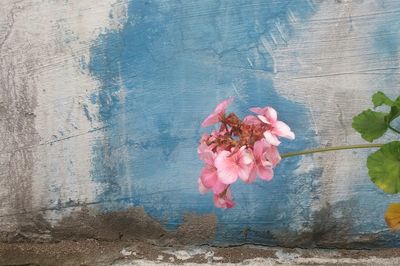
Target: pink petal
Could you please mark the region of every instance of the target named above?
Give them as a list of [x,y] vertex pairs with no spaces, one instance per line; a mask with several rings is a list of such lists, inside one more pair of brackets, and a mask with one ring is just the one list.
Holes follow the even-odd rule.
[[254,158],[252,153],[249,150],[248,151],[244,145],[240,150],[239,153],[240,158],[239,163],[241,167],[252,164],[254,162]]
[[258,165],[257,168],[257,172],[259,176],[262,180],[270,181],[273,177],[273,169],[270,167],[265,167],[261,165]]
[[272,133],[282,137],[290,139],[294,139],[295,138],[295,134],[293,133],[288,125],[281,121],[277,121],[277,122],[275,125],[273,131],[272,129]]
[[271,107],[267,107],[266,106],[265,111],[263,115],[267,118],[270,123],[274,124],[277,120],[277,113],[275,109]]
[[202,122],[201,126],[203,127],[207,127],[215,124],[219,122],[219,118],[220,114],[216,113],[214,113],[210,115]]
[[211,147],[207,146],[207,144],[205,143],[201,143],[198,148],[198,152],[200,159],[204,161],[207,165],[213,166],[214,165],[214,161],[215,155],[213,151],[212,153]]
[[212,188],[216,183],[218,179],[217,172],[215,168],[213,167],[207,167],[207,166],[203,168],[200,178],[203,185],[208,188]]
[[197,150],[198,154],[200,154],[209,149],[207,144],[205,142],[201,142],[199,145]]
[[238,153],[239,157],[239,163],[238,174],[241,179],[246,182],[249,182],[250,176],[251,171],[253,167],[254,159],[252,152],[248,151],[244,145],[239,151]]
[[218,196],[220,195],[214,194],[214,197],[213,198],[215,207],[220,208],[225,208],[226,205],[225,204],[226,201],[222,198]]
[[257,175],[257,171],[256,167],[253,167],[249,175],[249,178],[248,178],[246,183],[250,183],[249,184],[254,182],[256,179]]
[[203,133],[200,140],[200,143],[205,143],[210,137],[211,136],[207,133]]
[[261,121],[266,124],[271,125],[271,121],[270,123],[267,118],[265,116],[261,115],[257,115],[257,118]]
[[221,196],[220,194],[214,194],[213,200],[214,198],[214,205],[218,208],[231,208],[235,206],[235,204],[232,199],[232,194],[229,188],[228,188],[225,194]]
[[257,117],[250,115],[248,116],[247,116],[243,119],[243,123],[247,125],[256,125],[260,124],[260,120],[258,119],[257,118]]
[[230,188],[228,188],[226,194],[226,206],[227,208],[231,208],[235,206],[235,202],[234,204],[233,199],[232,193]]
[[218,180],[215,183],[215,184],[212,188],[214,194],[219,194],[223,192],[226,188],[227,186],[228,185],[224,184]]
[[198,189],[200,194],[203,195],[207,193],[209,189],[205,187],[202,183],[200,177],[198,180]]
[[250,166],[243,168],[239,169],[239,173],[238,174],[241,179],[245,182],[248,183],[250,183],[251,177],[252,177],[251,174],[252,167],[248,167]]
[[258,117],[265,123],[272,124],[274,124],[277,120],[277,113],[275,109],[271,107],[263,107],[265,108],[253,107],[255,108],[250,108],[250,112],[251,111],[266,118],[266,120],[267,122],[263,121],[265,119]]
[[255,158],[261,158],[262,154],[264,153],[264,149],[265,149],[267,144],[265,140],[263,139],[260,140],[256,142],[255,143],[253,149],[254,149],[253,153]]
[[272,146],[266,149],[264,157],[269,161],[271,162],[274,167],[279,164],[280,160],[281,162],[281,157],[278,150],[276,146]]
[[213,152],[212,151],[208,151],[203,153],[200,155],[200,157],[207,165],[213,166],[214,164],[214,160],[215,156]]
[[[263,157],[259,164],[260,165],[264,167],[273,167],[273,166],[272,162],[271,162],[265,158],[265,157],[264,155],[264,159]],[[263,154],[265,155],[265,153]]]
[[238,176],[237,165],[233,162],[232,157],[227,158],[231,153],[225,150],[220,152],[217,156],[215,160],[215,166],[217,169],[218,173],[218,177],[221,182],[225,184],[231,184],[235,182],[237,180]]
[[231,200],[227,200],[225,206],[226,204],[226,208],[229,208],[227,209],[233,208],[236,204]]
[[237,169],[232,169],[226,168],[228,169],[218,169],[218,174],[219,180],[225,184],[231,184],[235,182],[236,182],[237,178],[238,178],[238,174],[236,170]]
[[252,107],[254,108],[250,108],[250,111],[257,114],[262,115],[264,114],[264,110],[262,108],[258,107]]
[[232,97],[231,97],[227,99],[218,104],[214,111],[214,113],[219,113],[217,114],[225,113],[226,110],[229,105],[233,102],[234,98]]
[[203,127],[207,127],[215,124],[219,122],[219,120],[220,116],[224,113],[227,107],[232,103],[233,99],[231,96],[229,99],[225,100],[218,104],[213,113],[208,116],[202,123],[201,126]]
[[265,139],[267,142],[268,143],[272,145],[277,146],[281,143],[278,138],[269,131],[265,131],[263,135],[264,135]]
[[229,209],[234,207],[235,205],[235,204],[232,200],[219,198],[216,196],[214,196],[214,203],[215,207],[220,208],[227,208]]

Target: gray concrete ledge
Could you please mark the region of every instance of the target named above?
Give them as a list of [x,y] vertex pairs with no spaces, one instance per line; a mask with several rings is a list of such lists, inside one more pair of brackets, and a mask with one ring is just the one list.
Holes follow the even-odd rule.
[[174,247],[162,247],[146,242],[127,242],[119,241],[109,242],[93,240],[85,240],[83,241],[63,241],[56,243],[26,243],[0,244],[0,265],[94,265],[98,266],[109,265],[127,266],[132,265],[272,265],[400,265],[400,249],[351,250],[325,249],[292,249],[247,245],[236,247],[186,246]]

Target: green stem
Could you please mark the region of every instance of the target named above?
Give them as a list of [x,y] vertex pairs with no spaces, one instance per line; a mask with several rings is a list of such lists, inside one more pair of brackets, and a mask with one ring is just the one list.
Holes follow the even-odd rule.
[[396,129],[389,125],[388,127],[390,127],[388,128],[395,132],[399,134],[400,134],[400,131]]
[[281,154],[281,158],[286,158],[296,156],[305,155],[309,154],[325,152],[343,150],[355,149],[372,148],[379,148],[383,146],[385,144],[360,144],[358,145],[338,146],[332,147],[320,148],[307,150],[296,152],[291,152],[283,154]]

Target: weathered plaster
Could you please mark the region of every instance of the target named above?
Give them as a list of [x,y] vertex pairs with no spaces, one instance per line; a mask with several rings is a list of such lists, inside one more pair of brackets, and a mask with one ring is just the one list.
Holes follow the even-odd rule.
[[18,39],[19,32],[18,21],[25,9],[20,1],[9,1],[0,8],[0,189],[0,223],[2,232],[16,231],[19,225],[24,222],[23,217],[5,216],[17,210],[22,211],[31,211],[33,198],[32,183],[34,168],[34,147],[40,142],[35,126],[35,109],[37,105],[37,95],[36,84],[31,71],[37,62],[34,58],[26,57],[18,51],[31,49],[31,44],[23,41],[18,45],[18,49],[13,45]]
[[[102,136],[96,118],[96,106],[90,103],[88,96],[97,88],[97,82],[87,74],[84,67],[90,56],[89,51],[91,42],[99,33],[109,29],[117,30],[124,19],[125,2],[120,0],[96,1],[12,1],[0,2],[0,126],[1,130],[0,147],[1,152],[0,163],[0,225],[3,232],[15,232],[20,227],[30,223],[34,212],[44,208],[50,209],[68,202],[91,202],[95,196],[96,186],[90,181],[91,149],[91,140]],[[65,216],[69,211],[63,212],[47,212],[47,219],[52,222],[57,220],[54,215]]]
[[255,243],[267,245],[339,247],[395,246],[399,237],[388,232],[382,217],[387,203],[397,198],[385,195],[371,184],[364,167],[367,151],[333,153],[285,160],[277,170],[274,180],[268,183],[258,182],[254,186],[235,185],[234,192],[238,205],[234,210],[224,211],[214,209],[210,195],[202,198],[197,192],[196,182],[201,166],[196,153],[196,145],[201,132],[198,125],[218,101],[229,96],[235,96],[236,101],[231,110],[244,114],[250,106],[270,104],[277,108],[282,119],[290,124],[297,134],[296,141],[284,143],[282,151],[297,150],[316,146],[357,143],[362,141],[351,128],[351,116],[370,106],[369,96],[378,88],[393,96],[398,93],[399,2],[394,0],[336,1],[199,1],[128,1],[116,0],[94,1],[31,0],[21,1],[3,0],[0,6],[0,239],[10,241],[35,239],[43,241],[83,237],[106,239],[156,239],[158,243],[169,244],[211,243],[221,245]]

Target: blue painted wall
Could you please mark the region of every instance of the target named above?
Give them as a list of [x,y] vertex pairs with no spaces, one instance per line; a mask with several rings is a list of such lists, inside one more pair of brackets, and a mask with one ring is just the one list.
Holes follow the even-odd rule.
[[[312,201],[318,201],[315,191],[319,189],[320,183],[318,179],[324,169],[317,167],[303,173],[295,172],[300,166],[299,158],[285,159],[277,169],[274,180],[269,183],[258,181],[253,185],[238,184],[232,189],[238,206],[230,210],[214,209],[211,195],[199,196],[197,189],[197,180],[202,164],[198,158],[196,151],[198,140],[203,131],[199,125],[218,102],[232,95],[236,100],[230,110],[234,111],[243,116],[249,107],[271,105],[277,109],[282,120],[287,122],[296,132],[296,141],[282,143],[282,152],[318,146],[309,108],[301,103],[283,96],[275,86],[272,77],[276,75],[273,56],[265,43],[278,45],[296,37],[296,33],[288,20],[293,15],[300,21],[310,20],[320,6],[310,1],[271,0],[267,1],[210,1],[150,1],[139,0],[129,2],[126,21],[121,31],[110,31],[103,34],[93,43],[91,50],[90,72],[101,84],[101,89],[92,96],[93,103],[99,106],[99,117],[105,127],[105,139],[97,140],[93,148],[94,163],[91,174],[94,181],[100,184],[103,189],[97,194],[103,210],[109,211],[122,209],[132,206],[143,206],[146,212],[170,229],[178,227],[185,213],[216,213],[218,217],[218,227],[215,243],[230,244],[248,242],[266,244],[291,244],[284,241],[317,242],[328,235],[325,245],[335,242],[346,242],[338,232],[351,235],[369,231],[373,234],[385,227],[381,219],[386,203],[391,200],[368,183],[356,189],[360,192],[350,202],[329,205],[318,213],[311,211]],[[395,241],[398,237],[381,231],[375,241]],[[338,212],[347,215],[341,224],[335,226],[330,219]],[[390,50],[396,45],[396,41],[388,36],[381,45]],[[361,220],[366,213],[374,213],[372,220],[353,223],[352,219]],[[371,206],[370,196],[378,197],[381,203]]]

